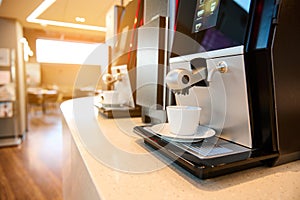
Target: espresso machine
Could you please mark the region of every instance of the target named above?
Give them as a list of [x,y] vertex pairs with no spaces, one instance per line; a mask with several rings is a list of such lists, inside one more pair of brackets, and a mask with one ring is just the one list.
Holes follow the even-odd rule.
[[291,0],[281,1],[277,0],[178,0],[174,11],[176,13],[171,56],[169,70],[165,78],[165,83],[173,93],[176,104],[198,106],[202,108],[199,124],[215,130],[215,135],[199,141],[180,142],[168,139],[151,129],[152,125],[134,127],[134,131],[142,137],[146,143],[196,176],[203,179],[210,178],[261,165],[274,166],[300,159],[299,131],[300,127],[297,119],[300,115],[300,107],[298,103],[300,99],[300,82],[298,77],[300,70],[297,60],[297,50],[300,43],[299,37],[300,33],[299,15],[300,5],[299,1]]
[[111,46],[109,53],[109,64],[105,73],[102,77],[102,80],[105,90],[113,90],[117,92],[120,103],[116,104],[105,104],[101,103],[101,99],[94,105],[99,108],[99,113],[108,118],[139,117],[141,116],[141,108],[136,103],[136,96],[135,92],[136,84],[136,61],[137,29],[143,24],[144,6],[144,0],[134,0],[129,2],[125,7],[115,6],[112,9],[108,14],[107,19],[107,26],[111,27],[105,42]]

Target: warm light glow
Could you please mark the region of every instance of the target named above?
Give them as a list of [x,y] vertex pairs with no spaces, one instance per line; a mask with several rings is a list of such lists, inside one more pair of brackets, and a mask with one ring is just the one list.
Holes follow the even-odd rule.
[[98,43],[92,43],[70,42],[54,40],[36,39],[36,51],[37,61],[41,63],[53,63],[76,64],[100,65],[104,64],[100,63],[108,59],[108,51],[106,47],[102,44]]
[[49,25],[66,27],[79,29],[83,29],[97,31],[106,32],[106,27],[104,27],[89,25],[78,24],[65,22],[56,21],[52,20],[38,19],[39,16],[52,5],[54,4],[56,0],[44,0],[27,18],[26,20],[29,22],[42,24],[45,25]]

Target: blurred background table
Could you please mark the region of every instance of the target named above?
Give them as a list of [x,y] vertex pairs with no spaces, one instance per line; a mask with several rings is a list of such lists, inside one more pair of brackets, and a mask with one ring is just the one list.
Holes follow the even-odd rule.
[[62,95],[58,90],[54,89],[48,89],[36,87],[32,88],[28,88],[27,91],[28,100],[29,110],[30,110],[34,107],[39,107],[43,110],[42,111],[44,115],[46,113],[46,109],[50,107],[51,106],[55,106],[55,107],[61,102],[62,96]]

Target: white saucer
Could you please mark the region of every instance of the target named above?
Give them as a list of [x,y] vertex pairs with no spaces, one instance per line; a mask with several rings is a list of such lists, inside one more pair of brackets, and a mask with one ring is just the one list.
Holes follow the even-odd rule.
[[165,139],[174,141],[179,142],[197,142],[203,140],[203,139],[211,137],[215,135],[215,131],[212,129],[208,127],[202,126],[199,125],[196,132],[192,135],[177,135],[170,132],[169,125],[168,123],[161,123],[163,124],[159,124],[149,127],[147,127],[145,128],[156,134],[158,134],[164,138]]
[[114,108],[118,108],[123,107],[123,104],[108,104],[100,102],[96,102],[94,103],[96,107],[100,108],[105,107]]

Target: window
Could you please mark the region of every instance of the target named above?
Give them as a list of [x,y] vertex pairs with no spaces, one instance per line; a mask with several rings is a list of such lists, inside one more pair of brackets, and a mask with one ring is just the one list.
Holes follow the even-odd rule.
[[104,44],[100,43],[91,43],[71,42],[54,40],[40,39],[36,39],[36,51],[37,61],[41,63],[50,63],[73,64],[81,64],[94,65],[107,66],[108,62],[108,46]]

